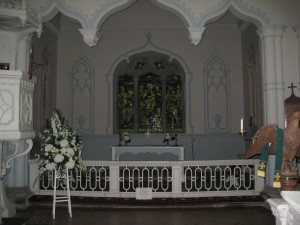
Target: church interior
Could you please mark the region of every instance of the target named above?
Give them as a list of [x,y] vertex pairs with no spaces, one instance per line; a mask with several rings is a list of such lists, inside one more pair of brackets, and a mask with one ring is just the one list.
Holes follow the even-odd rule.
[[[106,218],[101,224],[257,224],[300,224],[300,195],[291,203],[289,197],[280,193],[286,189],[273,185],[276,178],[278,154],[269,154],[264,166],[263,178],[256,172],[262,168],[260,153],[248,159],[244,153],[254,144],[256,132],[262,127],[271,124],[287,132],[293,113],[300,110],[300,2],[296,0],[283,1],[279,0],[198,0],[91,0],[85,1],[63,0],[0,0],[0,122],[1,153],[0,222],[10,225],[10,220],[19,217],[32,219],[15,224],[100,224],[91,219],[101,215]],[[68,164],[73,170],[67,170],[68,182],[56,184],[56,179],[65,180],[63,176],[58,177],[49,163],[43,168],[36,157],[48,157],[50,152],[61,151],[70,158]],[[47,136],[49,129],[57,138],[56,145],[63,145],[59,135],[75,135],[72,149],[47,150]],[[67,199],[73,199],[73,217],[70,203],[57,207],[55,220],[55,197],[56,189],[59,196],[68,193]],[[300,168],[298,160],[299,153],[292,157],[294,168]],[[291,192],[297,192],[298,170],[294,177],[296,183]],[[84,174],[77,164],[78,160],[87,167]],[[215,211],[221,216],[213,220]],[[60,113],[56,120],[54,111]],[[82,222],[81,218],[91,218]]]

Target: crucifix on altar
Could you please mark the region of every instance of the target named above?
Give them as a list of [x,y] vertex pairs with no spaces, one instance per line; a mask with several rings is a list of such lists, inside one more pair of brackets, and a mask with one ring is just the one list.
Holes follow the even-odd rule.
[[294,86],[292,82],[291,84],[292,85],[287,87],[292,89],[292,95],[294,93],[293,90],[293,89],[297,87],[298,86]]

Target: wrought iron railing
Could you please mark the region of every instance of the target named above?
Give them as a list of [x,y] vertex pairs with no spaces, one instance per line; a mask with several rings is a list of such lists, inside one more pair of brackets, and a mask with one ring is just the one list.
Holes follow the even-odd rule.
[[[136,192],[137,188],[151,188],[153,197],[170,197],[174,198],[181,197],[240,196],[259,195],[264,186],[264,182],[262,178],[257,177],[256,173],[258,166],[258,160],[252,160],[230,160],[208,161],[84,161],[87,168],[87,172],[84,176],[80,171],[74,170],[70,172],[70,188],[72,196],[119,197],[136,197]],[[34,161],[30,161],[30,186],[32,191],[38,195],[53,195],[53,173],[49,172],[34,184],[38,173],[38,164]],[[58,190],[63,191],[65,186],[62,181],[59,185]]]

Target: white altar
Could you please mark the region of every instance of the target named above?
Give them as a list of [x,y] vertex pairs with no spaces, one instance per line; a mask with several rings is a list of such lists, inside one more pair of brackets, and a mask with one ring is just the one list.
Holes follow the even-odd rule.
[[165,161],[163,160],[169,161],[173,161],[178,160],[183,161],[184,159],[184,147],[182,146],[158,146],[153,145],[149,146],[112,146],[112,159],[113,161],[117,160],[145,160],[150,161],[154,160]]
[[300,223],[300,208],[298,208],[290,204],[283,199],[281,198],[271,198],[266,201],[270,204],[272,212],[276,219],[276,225],[299,225]]

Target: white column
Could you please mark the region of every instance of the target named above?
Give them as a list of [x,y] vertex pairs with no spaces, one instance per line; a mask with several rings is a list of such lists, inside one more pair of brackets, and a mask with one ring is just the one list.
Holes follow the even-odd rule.
[[[265,104],[265,119],[264,123],[267,124],[274,123],[280,125],[278,126],[284,128],[284,92],[283,94],[284,86],[283,81],[282,58],[282,35],[286,27],[282,25],[268,25],[266,26],[260,27],[258,31],[262,42],[262,57],[263,55],[262,63],[264,82],[264,90],[265,94],[264,98]],[[275,155],[269,155],[268,160],[267,174],[266,181],[266,185],[273,186],[275,163]]]
[[280,127],[284,128],[284,90],[282,62],[282,35],[286,28],[286,26],[282,25],[268,25],[259,28],[259,32],[262,43],[263,70],[264,80],[265,102],[265,108],[266,112],[265,121],[266,124],[271,123],[277,123]]
[[[300,24],[293,27],[294,32],[295,31],[297,37],[298,43],[298,47],[297,45],[298,49],[298,63],[299,77],[300,75]],[[300,83],[299,81],[299,85],[300,87]],[[300,77],[299,78],[300,80]]]
[[265,111],[266,109],[265,116],[266,114],[265,121],[266,124],[271,123],[277,123],[278,116],[277,107],[278,103],[277,102],[277,95],[276,68],[275,45],[275,25],[269,25],[259,28],[260,36],[262,40],[263,54],[263,64],[264,72],[263,70],[264,81],[265,103]]
[[285,120],[284,99],[284,90],[283,73],[283,69],[282,48],[282,35],[286,28],[286,26],[282,25],[277,25],[275,28],[275,50],[276,70],[277,90],[277,97],[278,105],[277,103],[278,117],[277,122],[280,128],[284,128],[285,126]]

